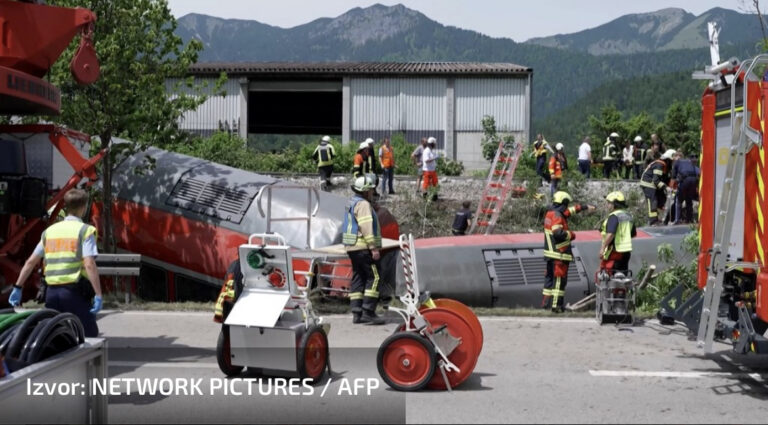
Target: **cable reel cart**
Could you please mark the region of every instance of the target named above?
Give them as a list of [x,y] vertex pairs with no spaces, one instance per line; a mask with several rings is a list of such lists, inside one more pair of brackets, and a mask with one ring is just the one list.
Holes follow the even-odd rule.
[[303,379],[308,378],[315,382],[322,376],[327,368],[330,374],[328,335],[331,327],[315,314],[308,296],[308,288],[299,287],[294,278],[290,248],[281,234],[251,234],[246,244],[240,246],[238,252],[243,279],[243,290],[225,321],[218,339],[217,358],[221,371],[228,376],[237,375],[246,367],[279,372],[296,373]]
[[416,391],[425,387],[440,390],[451,390],[465,381],[473,372],[483,344],[483,334],[480,322],[471,310],[460,302],[449,299],[430,300],[428,292],[421,293],[419,288],[415,254],[412,235],[401,235],[399,240],[402,263],[405,279],[405,293],[399,297],[405,308],[389,307],[403,318],[404,323],[397,328],[394,334],[387,338],[380,347],[377,354],[377,368],[384,381],[392,388],[401,391]]

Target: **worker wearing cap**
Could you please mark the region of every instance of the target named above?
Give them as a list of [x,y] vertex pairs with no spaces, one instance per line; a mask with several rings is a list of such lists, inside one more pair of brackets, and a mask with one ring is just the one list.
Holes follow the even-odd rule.
[[380,224],[371,203],[373,198],[374,183],[369,176],[361,176],[356,178],[351,188],[354,193],[347,206],[342,227],[342,241],[351,262],[353,272],[349,295],[351,308],[353,315],[353,323],[383,324],[384,320],[375,314],[379,298],[378,288],[380,279],[380,263],[382,242]]
[[557,143],[555,147],[555,154],[550,158],[548,168],[550,179],[550,185],[551,195],[558,191],[561,185],[564,167],[563,164],[565,157],[563,143]]
[[545,175],[546,168],[547,162],[547,151],[554,153],[552,149],[544,138],[542,134],[538,134],[536,140],[533,144],[533,151],[531,155],[535,157],[536,161],[536,174],[542,177],[542,179],[549,181],[549,177]]
[[333,170],[333,159],[335,155],[335,151],[333,145],[329,143],[331,141],[330,137],[326,135],[321,139],[320,143],[313,152],[313,157],[317,162],[318,171],[321,181],[321,189],[328,191],[331,185],[331,177]]
[[81,217],[85,214],[88,195],[83,189],[72,189],[63,196],[68,215],[65,219],[50,226],[43,233],[40,242],[23,266],[9,298],[9,303],[13,306],[18,306],[22,300],[23,285],[40,262],[45,258],[44,273],[47,287],[44,307],[76,315],[81,320],[86,337],[97,337],[99,330],[94,316],[102,309],[101,287],[95,258],[98,254],[96,244],[96,227],[83,223]]
[[602,223],[601,230],[602,242],[599,254],[600,260],[600,270],[606,270],[610,275],[615,271],[626,272],[629,268],[629,261],[631,256],[632,246],[631,238],[636,236],[636,228],[633,222],[633,218],[626,210],[627,208],[626,199],[623,193],[619,191],[615,191],[608,194],[605,199],[609,203],[611,211],[609,215]]
[[645,165],[645,161],[648,150],[642,137],[639,135],[634,138],[635,145],[634,156],[634,179],[640,180]]
[[362,177],[366,172],[366,161],[368,144],[366,142],[362,142],[359,146],[353,160],[353,178]]
[[606,140],[603,147],[603,155],[602,159],[603,163],[603,174],[606,179],[610,178],[612,172],[614,168],[615,162],[617,161],[618,149],[617,145],[619,136],[616,132],[612,132]]
[[436,168],[437,164],[436,141],[435,137],[429,137],[427,143],[427,147],[423,152],[422,156],[423,176],[423,196],[427,196],[428,190],[432,187],[437,187],[438,183],[438,178]]
[[670,149],[660,156],[660,158],[653,161],[647,166],[642,175],[639,183],[646,198],[648,211],[649,225],[654,226],[660,223],[659,217],[664,213],[667,196],[666,197],[667,185],[669,180],[668,173],[676,151]]
[[595,207],[591,205],[577,204],[569,206],[572,199],[568,192],[558,191],[553,196],[553,204],[545,216],[544,227],[545,238],[544,255],[547,262],[546,279],[543,291],[543,297],[541,307],[545,309],[550,309],[554,312],[564,312],[564,301],[568,270],[570,264],[573,260],[571,243],[575,238],[575,234],[568,229],[568,218],[577,213],[585,211],[594,211]]

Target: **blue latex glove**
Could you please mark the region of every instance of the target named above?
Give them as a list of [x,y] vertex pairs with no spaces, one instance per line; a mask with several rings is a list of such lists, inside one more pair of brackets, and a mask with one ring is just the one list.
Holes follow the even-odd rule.
[[94,297],[93,306],[91,310],[90,308],[90,313],[95,314],[97,314],[102,308],[102,298],[99,294]]
[[22,294],[22,289],[15,287],[14,287],[9,297],[9,304],[14,307],[18,306],[21,304]]

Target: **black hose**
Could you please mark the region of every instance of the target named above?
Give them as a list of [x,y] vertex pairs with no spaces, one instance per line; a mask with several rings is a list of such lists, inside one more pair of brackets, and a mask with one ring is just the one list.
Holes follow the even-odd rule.
[[7,366],[12,373],[31,364],[76,347],[84,342],[84,330],[82,324],[76,315],[69,313],[61,313],[51,309],[45,309],[36,312],[28,317],[24,321],[14,324],[0,334],[0,354],[4,355]]

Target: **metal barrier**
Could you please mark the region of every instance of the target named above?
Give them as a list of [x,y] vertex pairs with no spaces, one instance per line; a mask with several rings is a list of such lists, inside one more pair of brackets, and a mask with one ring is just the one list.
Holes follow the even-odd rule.
[[100,276],[111,276],[116,278],[115,283],[115,292],[119,288],[124,292],[125,304],[130,303],[131,297],[130,279],[126,283],[125,276],[135,277],[140,275],[141,254],[99,254],[96,259],[96,262]]

